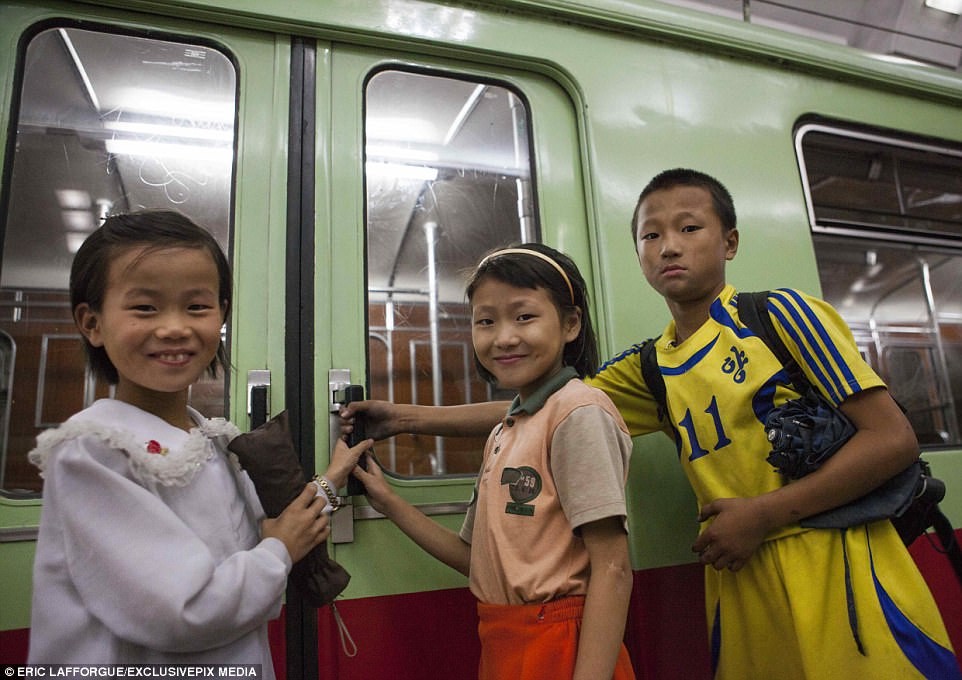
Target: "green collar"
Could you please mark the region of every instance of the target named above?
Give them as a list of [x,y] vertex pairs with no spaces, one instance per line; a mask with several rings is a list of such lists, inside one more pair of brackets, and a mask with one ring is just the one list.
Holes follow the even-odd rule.
[[522,402],[519,395],[514,398],[508,410],[508,416],[516,415],[522,412],[532,415],[542,408],[550,396],[561,388],[570,380],[578,377],[576,369],[570,366],[564,366],[533,393]]

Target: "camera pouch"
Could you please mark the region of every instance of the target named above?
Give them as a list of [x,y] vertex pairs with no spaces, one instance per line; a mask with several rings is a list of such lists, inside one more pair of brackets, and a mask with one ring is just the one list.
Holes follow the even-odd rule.
[[[811,387],[802,397],[789,401],[771,411],[763,424],[773,449],[766,459],[777,471],[790,479],[798,479],[816,470],[855,434],[855,427],[843,412]],[[923,480],[921,463],[917,459],[913,464],[864,496],[839,507],[803,519],[800,523],[804,528],[844,528],[889,518],[893,519],[903,516],[910,507]]]
[[[300,464],[290,433],[286,409],[251,432],[239,435],[228,444],[228,449],[236,455],[242,467],[251,479],[266,514],[270,517],[276,517],[300,494],[308,480]],[[350,579],[348,572],[328,555],[326,543],[321,543],[293,566],[289,579],[311,605],[318,607],[331,603],[346,587]]]

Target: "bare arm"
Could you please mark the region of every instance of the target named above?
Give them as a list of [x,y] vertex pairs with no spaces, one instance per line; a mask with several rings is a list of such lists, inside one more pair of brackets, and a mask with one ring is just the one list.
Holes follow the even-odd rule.
[[573,680],[593,680],[612,677],[623,639],[632,585],[632,573],[629,559],[627,538],[619,518],[611,517],[581,526],[581,532],[590,557],[591,571],[579,640],[577,660]]
[[356,414],[363,413],[365,418],[365,435],[379,440],[403,433],[445,436],[487,436],[504,415],[509,407],[509,402],[486,402],[453,406],[429,406],[409,404],[399,404],[378,400],[366,400],[351,403],[340,410],[342,433],[352,432],[353,428],[353,419]]
[[866,494],[909,466],[918,457],[918,444],[911,425],[885,388],[877,387],[852,395],[841,404],[841,410],[851,419],[857,430],[855,435],[818,470],[794,482],[769,493],[749,499],[719,499],[702,507],[701,520],[714,516],[713,523],[694,541],[693,550],[702,554],[702,561],[718,568],[739,568],[754,551],[769,532],[777,528],[845,504]]
[[433,521],[408,502],[395,493],[387,483],[377,462],[369,457],[367,471],[360,467],[355,468],[353,474],[364,484],[368,499],[374,509],[388,517],[403,532],[425,551],[440,561],[467,576],[469,571],[471,547],[454,532]]

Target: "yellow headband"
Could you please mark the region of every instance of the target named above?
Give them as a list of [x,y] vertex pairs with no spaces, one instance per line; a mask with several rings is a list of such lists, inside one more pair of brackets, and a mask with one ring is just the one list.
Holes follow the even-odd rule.
[[572,285],[568,276],[562,267],[553,259],[547,255],[537,251],[523,248],[509,248],[500,250],[490,254],[482,259],[477,268],[479,269],[490,260],[503,255],[512,254],[524,254],[534,256],[548,263],[557,270],[567,285],[572,305],[575,305],[575,298]]

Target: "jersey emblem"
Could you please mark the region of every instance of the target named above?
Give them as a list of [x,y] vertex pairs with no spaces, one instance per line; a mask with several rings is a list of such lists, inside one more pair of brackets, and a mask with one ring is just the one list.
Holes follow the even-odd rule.
[[539,495],[542,489],[542,480],[540,474],[534,469],[527,466],[518,468],[505,468],[502,473],[501,480],[501,485],[508,485],[512,501],[508,502],[505,510],[506,514],[513,514],[527,516],[534,516],[535,506],[528,504]]
[[725,374],[730,374],[736,384],[741,384],[746,379],[745,365],[750,361],[744,351],[740,351],[733,345],[730,349],[732,356],[727,357],[723,363],[722,370]]

